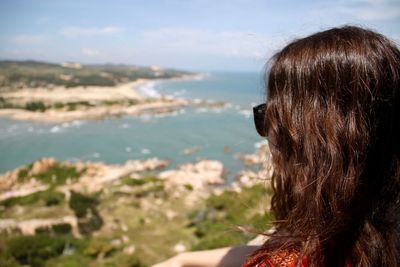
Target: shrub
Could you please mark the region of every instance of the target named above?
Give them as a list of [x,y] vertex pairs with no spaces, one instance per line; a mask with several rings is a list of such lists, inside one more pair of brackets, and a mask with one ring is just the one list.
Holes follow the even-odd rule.
[[22,182],[26,181],[29,177],[29,172],[31,169],[33,165],[33,163],[30,163],[30,164],[22,168],[18,171],[17,178],[18,182]]
[[193,186],[190,184],[184,184],[184,187],[189,191],[193,191]]
[[26,103],[25,108],[27,110],[31,111],[35,111],[44,112],[47,108],[45,104],[43,102],[39,101],[34,101],[36,102],[30,102]]
[[56,109],[60,109],[64,108],[65,104],[60,102],[57,102],[52,106]]
[[28,177],[29,170],[26,168],[24,168],[18,171],[18,179],[19,181],[23,181],[24,179]]
[[131,258],[130,260],[131,262],[129,263],[129,267],[147,267],[147,265],[143,264],[139,259],[135,258]]
[[60,235],[64,235],[71,234],[72,228],[70,224],[66,223],[62,223],[60,224],[56,224],[52,226],[52,229],[55,234]]
[[56,163],[50,167],[46,172],[40,173],[36,175],[35,176],[36,179],[48,184],[57,185],[65,184],[68,178],[69,179],[75,180],[79,178],[85,171],[86,170],[77,171],[77,169],[73,166],[69,166],[58,163]]
[[150,195],[161,198],[165,198],[167,195],[165,189],[164,184],[153,184],[152,186],[144,188],[140,188],[137,192],[134,193],[135,197],[142,198],[150,196]]
[[[50,266],[54,266],[53,262],[57,262],[60,257],[66,249],[70,249],[75,252],[72,256],[82,259],[82,255],[86,248],[88,243],[87,239],[75,239],[68,235],[58,236],[53,236],[46,234],[37,234],[33,236],[15,236],[8,240],[4,240],[5,246],[5,250],[0,256],[0,266],[3,267],[9,266],[10,267],[24,265],[29,265],[33,267]],[[10,265],[3,264],[2,258],[6,262],[10,262]],[[76,266],[87,266],[85,264]],[[65,267],[70,265],[61,265]],[[17,265],[12,265],[13,262]]]
[[263,197],[269,193],[263,185],[257,185],[250,188],[245,188],[239,193],[231,191],[226,191],[219,195],[213,195],[208,198],[206,202],[206,208],[193,213],[191,216],[191,223],[189,226],[194,227],[194,232],[199,241],[193,247],[195,250],[210,249],[247,243],[255,235],[238,230],[238,226],[247,226],[258,230],[261,232],[267,229],[272,218],[269,212],[260,213],[257,209]]
[[59,237],[53,237],[48,235],[42,234],[31,236],[21,236],[15,237],[7,242],[7,252],[17,261],[21,264],[28,264],[34,267],[37,266],[43,266],[45,261],[50,258],[55,257],[62,254],[66,242],[65,238]]
[[59,223],[61,224],[57,224],[50,226],[52,227],[47,227],[47,226],[36,228],[35,233],[35,234],[39,234],[56,235],[67,235],[71,234],[71,232],[72,228],[70,224],[66,223]]
[[44,234],[51,235],[52,233],[51,228],[46,226],[42,227],[39,227],[35,229],[35,234]]
[[84,252],[85,255],[94,258],[96,258],[101,255],[103,257],[107,257],[116,252],[116,248],[111,243],[111,241],[104,238],[96,238],[92,239]]
[[147,176],[143,177],[136,179],[130,177],[126,177],[122,178],[124,183],[127,185],[132,186],[139,186],[150,183],[162,183],[162,180],[154,176]]
[[9,198],[1,202],[0,203],[2,205],[6,207],[10,207],[15,205],[19,205],[23,206],[26,205],[30,205],[38,202],[39,201],[43,201],[46,206],[49,206],[61,204],[64,200],[64,196],[62,193],[54,191],[53,189],[48,189],[48,190],[37,192],[34,193],[26,196]]
[[0,109],[5,109],[12,108],[10,109],[15,108],[19,108],[19,107],[10,102],[8,102],[5,98],[1,97],[0,98]]
[[100,229],[103,224],[103,221],[101,217],[96,208],[98,202],[96,198],[88,196],[85,196],[77,192],[71,191],[71,195],[69,203],[69,207],[73,210],[75,214],[79,219],[78,224],[79,230],[81,234],[88,235],[94,231]]
[[79,232],[84,235],[89,235],[95,231],[100,229],[101,228],[103,224],[103,220],[100,215],[96,209],[92,209],[92,217],[91,215],[88,219],[80,220],[78,223]]
[[51,193],[44,195],[44,198],[46,206],[50,206],[57,205],[61,204],[64,200],[64,195],[61,193],[52,191],[48,191],[51,192]]
[[9,258],[5,256],[0,256],[0,266],[3,267],[16,267],[20,266],[17,261],[16,262],[13,258]]
[[75,215],[79,218],[83,218],[87,215],[89,210],[91,210],[95,209],[95,208],[98,203],[97,199],[96,199],[92,197],[86,196],[74,191],[71,191],[71,194],[69,202],[69,207],[74,211]]

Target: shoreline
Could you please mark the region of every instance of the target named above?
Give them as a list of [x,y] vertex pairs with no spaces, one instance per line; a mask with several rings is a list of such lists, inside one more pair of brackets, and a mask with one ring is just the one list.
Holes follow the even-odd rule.
[[[10,108],[0,109],[0,117],[4,117],[16,120],[21,120],[48,123],[55,123],[70,122],[76,120],[93,120],[120,116],[150,114],[159,114],[170,113],[188,105],[189,101],[182,99],[172,98],[161,95],[158,97],[151,97],[140,93],[140,87],[156,82],[196,79],[202,74],[196,74],[194,75],[185,75],[168,79],[139,79],[135,81],[122,84],[116,86],[104,87],[95,86],[67,88],[59,86],[50,89],[46,88],[37,88],[39,89],[26,88],[13,92],[2,92],[0,95],[4,100],[10,100],[15,103],[25,105],[30,102],[40,101],[53,106],[41,112],[18,108]],[[59,109],[53,107],[56,105],[66,105],[85,102],[86,106],[78,105],[73,107],[76,110],[69,110],[65,108]]]

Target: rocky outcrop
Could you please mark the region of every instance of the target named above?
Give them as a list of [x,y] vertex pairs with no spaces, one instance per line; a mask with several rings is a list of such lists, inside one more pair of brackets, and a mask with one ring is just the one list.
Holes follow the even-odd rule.
[[236,190],[240,190],[241,187],[250,187],[258,183],[269,183],[270,179],[273,174],[273,170],[271,154],[269,148],[268,143],[262,143],[258,145],[258,148],[254,154],[250,154],[236,155],[248,168],[241,171],[237,174],[236,182],[231,185]]
[[57,162],[55,158],[44,158],[34,162],[30,171],[29,170],[29,175],[31,175],[31,176],[46,172],[50,167],[54,166],[56,162]]
[[203,160],[193,164],[190,163],[179,166],[177,170],[169,170],[159,173],[158,178],[166,180],[170,184],[174,186],[179,185],[189,185],[195,190],[202,190],[211,185],[220,185],[224,183],[223,174],[224,169],[222,163],[218,161],[212,160]]
[[203,160],[196,163],[190,163],[181,165],[175,170],[169,170],[162,172],[157,176],[161,179],[164,180],[167,190],[171,191],[173,197],[178,198],[185,197],[185,202],[188,206],[193,205],[201,199],[206,198],[215,187],[224,184],[224,170],[223,165],[221,162],[213,160]]
[[122,177],[130,175],[134,175],[138,173],[146,171],[150,171],[160,169],[168,166],[169,162],[165,160],[161,160],[157,158],[151,158],[146,160],[131,160],[122,165],[107,165],[100,163],[87,163],[87,173],[81,178],[79,182],[69,186],[72,189],[78,191],[83,191],[89,193],[97,192],[105,187],[105,184],[111,183],[118,180]]

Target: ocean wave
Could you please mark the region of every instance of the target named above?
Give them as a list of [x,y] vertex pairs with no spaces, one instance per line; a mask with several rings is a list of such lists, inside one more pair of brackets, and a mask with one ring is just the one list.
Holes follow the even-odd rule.
[[209,109],[207,108],[205,108],[201,107],[203,108],[198,108],[195,110],[197,114],[198,113],[205,113],[209,111]]
[[79,128],[83,125],[86,124],[86,121],[82,120],[74,120],[70,122],[65,122],[61,124],[61,127],[66,128]]
[[141,153],[143,154],[147,154],[151,153],[151,150],[146,148],[142,148],[144,149],[141,149]]
[[14,132],[14,131],[19,129],[20,128],[19,125],[15,124],[13,125],[11,125],[11,126],[7,128],[7,132],[10,132],[8,133],[13,132]]
[[247,109],[243,109],[238,112],[238,113],[246,117],[246,118],[250,118],[252,114],[252,111]]
[[154,98],[160,98],[161,96],[161,95],[155,88],[158,83],[159,82],[153,81],[147,81],[149,82],[145,82],[144,84],[137,87],[135,89],[138,93],[145,97]]
[[[82,120],[75,120],[70,122],[66,122],[56,125],[52,126],[48,131],[50,133],[57,133],[62,132],[70,128],[81,128],[82,125],[86,124],[86,121]],[[36,130],[37,133],[43,133],[45,130],[39,128],[39,129]],[[28,132],[34,132],[34,128],[32,127],[27,128]]]
[[96,152],[95,152],[91,154],[91,157],[96,158],[98,158],[102,155],[100,153]]
[[56,125],[57,126],[53,126],[49,131],[51,133],[58,133],[62,131],[62,128],[60,126]]
[[119,128],[125,129],[129,128],[129,124],[128,123],[124,123],[120,125]]

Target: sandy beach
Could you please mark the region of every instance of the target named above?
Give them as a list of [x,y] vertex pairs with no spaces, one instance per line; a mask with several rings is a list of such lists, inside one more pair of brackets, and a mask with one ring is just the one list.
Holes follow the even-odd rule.
[[99,101],[122,100],[130,99],[141,100],[144,98],[133,89],[149,81],[144,79],[138,79],[137,81],[126,83],[112,87],[94,86],[66,88],[61,86],[56,86],[50,89],[48,88],[26,88],[10,92],[2,92],[0,95],[5,98],[16,102],[31,101],[42,101],[50,103],[82,101]]
[[[0,93],[0,96],[7,101],[17,105],[24,105],[30,102],[41,102],[47,105],[51,105],[86,102],[91,106],[78,105],[72,110],[65,108],[49,108],[42,112],[14,108],[0,109],[0,116],[20,120],[27,120],[39,122],[50,123],[68,122],[73,120],[94,119],[99,119],[107,117],[129,115],[152,114],[166,113],[174,111],[188,104],[187,100],[167,98],[163,96],[156,98],[151,98],[139,93],[134,89],[154,81],[155,80],[139,79],[135,81],[110,87],[93,86],[68,88],[59,86],[51,88],[24,88],[17,91]],[[188,77],[183,77],[183,79],[188,79]]]

